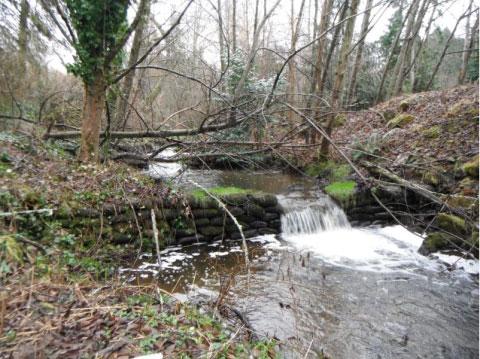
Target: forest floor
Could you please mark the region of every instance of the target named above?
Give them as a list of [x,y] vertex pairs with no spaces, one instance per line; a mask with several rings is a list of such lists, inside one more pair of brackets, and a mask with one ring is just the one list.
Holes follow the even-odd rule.
[[[79,357],[114,358],[131,358],[141,354],[161,352],[166,357],[176,358],[211,357],[238,358],[275,356],[275,340],[255,338],[238,318],[222,303],[197,305],[179,302],[173,295],[158,288],[155,283],[134,285],[125,283],[116,270],[130,261],[139,250],[138,243],[116,245],[108,241],[108,226],[102,219],[88,218],[89,210],[105,206],[127,205],[135,201],[178,196],[168,186],[156,183],[138,170],[116,163],[86,166],[78,163],[60,147],[28,135],[2,132],[0,156],[0,299],[0,358],[75,358]],[[87,213],[86,218],[80,219],[69,216],[73,209],[82,209]],[[65,221],[52,216],[52,212],[65,214]]]

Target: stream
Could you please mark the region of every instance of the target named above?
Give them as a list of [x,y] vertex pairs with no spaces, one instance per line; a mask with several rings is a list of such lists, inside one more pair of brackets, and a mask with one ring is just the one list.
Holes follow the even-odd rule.
[[[181,247],[170,247],[162,252],[162,268],[158,267],[150,254],[144,254],[142,263],[138,268],[122,269],[122,276],[129,281],[156,280],[162,288],[174,293],[180,299],[208,300],[217,298],[220,288],[228,292],[227,303],[242,312],[258,334],[271,336],[281,340],[282,358],[318,358],[322,352],[332,358],[479,358],[478,262],[440,253],[427,257],[416,253],[422,242],[422,238],[400,226],[352,228],[342,210],[316,187],[313,182],[290,175],[268,172],[186,170],[179,177],[173,178],[182,169],[179,164],[151,165],[150,174],[154,177],[164,176],[186,187],[190,187],[190,179],[206,187],[227,185],[260,190],[276,194],[285,211],[282,220],[282,234],[256,237],[248,240],[251,263],[251,277],[247,278],[243,253],[239,242],[197,244]],[[226,287],[229,278],[233,278],[231,287]]]

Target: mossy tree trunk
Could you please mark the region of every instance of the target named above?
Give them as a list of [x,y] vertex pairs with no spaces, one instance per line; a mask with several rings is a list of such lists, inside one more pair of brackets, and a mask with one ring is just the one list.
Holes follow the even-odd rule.
[[104,111],[105,109],[105,100],[106,82],[103,73],[98,71],[90,82],[84,83],[84,94],[82,116],[82,120],[81,137],[79,157],[78,157],[81,162],[94,162],[98,161],[100,134],[101,125]]

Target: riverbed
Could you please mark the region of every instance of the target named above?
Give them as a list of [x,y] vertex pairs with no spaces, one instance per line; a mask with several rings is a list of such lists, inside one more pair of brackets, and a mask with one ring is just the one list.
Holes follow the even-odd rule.
[[191,188],[191,179],[205,187],[219,186],[236,186],[275,193],[286,212],[282,219],[282,234],[256,237],[248,241],[251,263],[250,275],[246,274],[244,255],[239,242],[227,241],[168,248],[163,251],[161,269],[148,253],[143,256],[143,263],[138,267],[121,271],[124,279],[132,281],[156,280],[163,289],[176,294],[180,299],[205,300],[216,299],[220,288],[228,293],[227,303],[241,311],[259,335],[267,335],[279,339],[283,357],[300,358],[306,357],[317,358],[322,352],[333,358],[478,358],[478,261],[464,259],[440,253],[425,257],[417,253],[423,237],[400,226],[352,228],[341,209],[317,188],[314,182],[291,175],[268,172],[183,170],[180,165],[172,164],[165,167],[150,168],[152,176],[165,176],[185,187]]

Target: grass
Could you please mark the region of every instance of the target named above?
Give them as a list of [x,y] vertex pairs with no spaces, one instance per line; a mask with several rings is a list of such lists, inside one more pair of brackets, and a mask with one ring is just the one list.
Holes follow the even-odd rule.
[[[249,194],[253,193],[253,191],[236,187],[219,187],[209,188],[208,191],[212,194],[219,197],[222,197],[230,195],[243,194]],[[202,189],[198,189],[191,192],[192,196],[197,199],[203,199],[208,197],[207,193],[203,190]]]
[[345,181],[343,182],[335,182],[325,187],[325,192],[329,195],[335,199],[339,201],[344,201],[350,198],[353,194],[355,189],[356,183],[355,181]]

